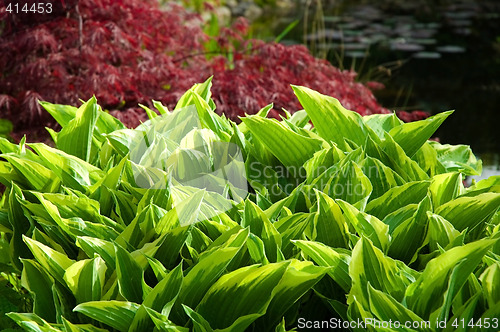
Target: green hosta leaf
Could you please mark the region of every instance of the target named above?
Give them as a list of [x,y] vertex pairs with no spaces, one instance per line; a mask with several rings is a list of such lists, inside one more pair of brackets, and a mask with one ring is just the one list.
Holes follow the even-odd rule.
[[[321,167],[318,169],[321,173],[313,178],[310,184],[315,188],[323,191],[327,185],[328,185],[338,177],[346,177],[349,175],[344,170],[348,170],[351,163],[361,164],[364,157],[364,151],[360,148],[359,148],[350,152],[343,158],[337,163],[325,169],[326,168]],[[344,171],[344,175],[342,172]]]
[[54,192],[59,189],[60,183],[55,173],[38,162],[26,159],[20,158],[14,155],[2,154],[1,157],[7,160],[12,167],[23,177],[23,184],[26,184],[30,188],[39,191]]
[[188,149],[179,148],[172,154],[166,162],[171,168],[172,176],[185,183],[194,180],[202,174],[209,174],[211,166],[208,159],[207,155],[199,151]]
[[308,256],[317,264],[320,266],[331,268],[326,273],[347,293],[351,289],[351,278],[348,271],[351,257],[346,254],[339,252],[332,248],[324,244],[318,242],[298,240],[297,241],[293,241],[295,245],[301,249],[304,254]]
[[32,143],[30,145],[42,159],[45,165],[60,178],[63,184],[73,189],[76,189],[83,192],[86,192],[86,187],[95,183],[103,177],[104,173],[98,168],[76,157],[41,143]]
[[310,119],[306,111],[305,110],[302,110],[294,112],[288,120],[290,123],[300,128],[303,128],[309,123]]
[[180,292],[183,281],[183,277],[181,265],[178,266],[178,267],[166,274],[164,278],[158,283],[148,295],[145,299],[143,304],[148,307],[157,311],[161,311],[164,315],[168,316],[172,307]]
[[208,103],[210,103],[212,82],[213,76],[210,76],[205,82],[201,83],[194,84],[191,90],[196,93],[204,100]]
[[341,168],[337,174],[332,177],[326,186],[323,191],[329,194],[329,196],[344,200],[352,204],[359,209],[363,210],[365,207],[373,188],[369,179],[364,174],[359,166],[355,163],[351,161],[351,162]]
[[254,235],[250,233],[247,242],[247,246],[248,252],[251,257],[253,262],[258,264],[262,264],[264,265],[269,263],[269,261],[266,256],[264,243],[263,242],[259,237]]
[[213,332],[213,330],[208,321],[202,316],[187,306],[183,304],[183,308],[186,313],[190,318],[193,323],[195,332]]
[[[451,286],[455,290],[460,289],[467,279],[470,273],[476,269],[482,258],[490,248],[498,239],[484,239],[458,247],[452,248],[428,263],[419,278],[412,284],[407,289],[405,298],[409,308],[421,317],[425,318],[429,317],[431,313],[442,306],[445,294]],[[458,270],[454,274],[454,281],[452,284],[450,278],[454,269]]]
[[37,241],[31,239],[23,235],[23,239],[33,254],[35,258],[42,267],[47,270],[52,277],[63,284],[65,284],[64,277],[65,272],[69,267],[75,263],[75,261],[71,260],[64,254],[60,252],[56,251],[49,247]]
[[158,222],[165,214],[165,210],[162,209],[153,204],[149,204],[139,213],[135,217],[132,221],[121,233],[116,239],[117,243],[125,247],[139,248],[139,244],[149,240],[154,233],[154,229]]
[[90,161],[92,140],[93,131],[98,117],[99,117],[99,109],[94,96],[91,99],[78,108],[75,117],[59,132],[57,140],[58,144],[58,148],[67,153],[88,162]]
[[89,198],[99,200],[100,205],[105,207],[105,210],[110,210],[106,205],[111,203],[109,198],[101,187],[106,187],[111,189],[116,190],[120,184],[124,173],[125,165],[129,162],[127,158],[123,158],[118,165],[108,170],[106,174],[96,183],[89,189]]
[[398,259],[408,264],[412,263],[416,259],[420,249],[424,246],[427,235],[428,225],[428,219],[427,212],[431,210],[431,199],[427,195],[420,203],[414,214],[409,218],[397,226],[391,233],[392,239],[388,251],[388,255],[393,258]]
[[420,149],[413,155],[412,159],[417,162],[417,163],[430,177],[434,176],[438,174],[447,173],[446,169],[443,165],[438,158],[437,151],[430,145],[431,141],[427,141],[429,142],[424,143]]
[[24,259],[23,261],[23,269],[21,282],[23,287],[30,291],[33,297],[33,313],[48,321],[55,321],[56,317],[55,306],[51,291],[54,281],[45,271],[40,264],[33,260]]
[[143,139],[144,133],[138,130],[126,129],[120,129],[122,130],[117,130],[113,132],[106,135],[106,137],[109,143],[113,148],[117,152],[124,158],[137,144],[139,142]]
[[105,189],[109,191],[114,202],[115,211],[114,211],[119,218],[118,220],[125,225],[129,225],[134,218],[136,217],[137,213],[137,203],[132,195],[120,190],[115,190]]
[[[127,128],[120,121],[109,114],[100,110],[98,106],[98,118],[95,124],[93,135],[98,141],[102,142],[104,139],[102,135],[117,130]],[[41,100],[40,103],[63,128],[67,126],[77,115],[78,111],[76,107],[65,105],[52,104]],[[58,133],[47,127],[54,141],[57,146],[57,141]]]
[[263,211],[256,205],[249,200],[246,200],[245,204],[244,217],[241,223],[242,227],[250,226],[250,231],[261,238],[265,246],[266,254],[267,258],[272,262],[276,262],[278,258],[277,252],[281,246],[282,240],[280,234],[269,220]]
[[392,188],[403,185],[405,182],[402,177],[390,168],[386,166],[379,160],[371,157],[367,157],[364,161],[361,167],[363,172],[369,180],[373,188],[372,192],[370,196],[370,200],[376,199],[384,194]]
[[142,303],[143,297],[143,292],[141,287],[138,286],[142,284],[143,272],[141,268],[138,264],[128,252],[117,244],[115,244],[116,266],[116,271],[120,293],[124,296],[124,298],[132,302],[138,303]]
[[[218,115],[213,111],[215,107],[211,107],[215,105],[210,98],[208,104],[199,94],[194,91],[192,92],[188,91],[186,94],[192,96],[192,100],[196,108],[197,115],[203,128],[206,128],[211,130],[215,133],[222,139],[225,141],[229,140],[230,136],[229,136],[232,131],[231,125],[229,123],[225,118]],[[177,111],[177,105],[176,108]]]
[[81,303],[91,301],[97,301],[101,299],[101,297],[105,283],[106,266],[104,260],[97,255],[95,258],[91,259],[78,261],[69,267],[64,274],[64,279],[69,288],[75,296],[77,303]]
[[455,240],[462,234],[456,230],[451,223],[444,218],[439,215],[429,212],[427,213],[429,222],[428,237],[429,247],[431,251],[435,251],[441,248],[449,249],[448,246],[453,244]]
[[[450,283],[449,291],[446,292],[445,297],[445,305],[442,306],[440,310],[435,311],[431,316],[432,319],[436,319],[435,317],[439,317],[437,319],[444,320],[444,319],[440,317],[448,317],[448,313],[449,303],[451,303],[452,309],[454,311],[464,305],[470,298],[479,293],[483,293],[483,289],[479,280],[474,273],[469,274],[468,278],[461,288],[455,289],[453,284],[456,279],[453,275],[453,273],[460,273],[460,269],[454,269],[450,278]],[[486,255],[483,259],[483,262],[489,258]],[[483,263],[480,266],[481,270],[483,267]]]
[[170,151],[177,146],[186,135],[195,128],[201,128],[201,126],[195,106],[191,106],[184,109],[163,115],[147,121],[136,128],[130,139],[128,139],[126,133],[122,133],[110,142],[115,146],[115,143],[119,143],[116,147],[122,146],[130,151],[131,160],[139,164],[141,159],[145,161],[145,156],[148,156],[149,150],[154,151],[158,142],[162,142],[166,143],[166,149]]
[[197,313],[204,317],[209,317],[210,326],[214,328],[224,328],[229,327],[238,322],[238,319],[245,320],[238,327],[241,332],[246,329],[251,322],[265,313],[274,295],[274,290],[278,285],[290,263],[291,262],[282,262],[280,263],[272,263],[261,267],[255,266],[248,266],[229,273],[223,276],[209,289],[196,309]]
[[293,259],[291,262],[281,280],[274,290],[274,295],[266,311],[266,315],[260,318],[256,322],[256,329],[261,330],[267,329],[271,326],[277,325],[284,315],[286,311],[320,280],[330,268],[317,267],[311,262],[303,262]]
[[212,86],[212,76],[202,83],[195,84],[180,98],[175,107],[175,109],[180,109],[194,104],[193,95],[195,94],[207,104],[210,102],[210,98],[212,94],[210,90]]
[[10,223],[7,212],[0,211],[0,232],[7,233],[5,234],[12,233],[12,226]]
[[312,183],[317,177],[323,173],[328,169],[339,162],[346,157],[343,151],[338,148],[334,143],[330,148],[321,150],[315,153],[312,158],[305,162],[304,166],[307,176],[307,183]]
[[[228,247],[240,248],[245,245],[247,240],[250,235],[250,231],[248,227],[243,229],[238,224],[233,227],[225,231],[212,242],[200,256],[200,259],[206,255],[210,254],[214,251],[216,251],[222,248],[230,248]],[[210,231],[205,230],[206,233],[210,233]]]
[[71,120],[75,118],[78,108],[68,105],[53,104],[45,101],[38,101],[44,109],[49,112],[52,117],[63,127],[67,126]]
[[361,146],[365,141],[367,135],[367,131],[361,116],[355,112],[347,110],[343,107],[337,99],[323,95],[308,88],[291,85],[297,97],[312,121],[320,136],[328,141],[332,141],[337,144],[340,148],[349,149],[345,141],[346,137]]
[[106,263],[109,268],[115,270],[116,266],[115,251],[113,243],[109,241],[103,240],[96,238],[84,236],[78,236],[76,240],[76,245],[80,248],[86,253],[88,257],[94,257],[95,254],[99,255]]
[[67,226],[67,230],[68,234],[75,236],[91,236],[93,237],[111,241],[116,239],[120,233],[116,230],[106,225],[85,221],[80,218],[72,218],[68,219],[62,219],[62,222]]
[[362,236],[353,249],[351,261],[349,265],[349,274],[352,279],[352,287],[349,295],[348,304],[357,299],[367,309],[369,308],[368,303],[369,299],[368,288],[368,283],[374,288],[388,294],[398,301],[403,299],[406,289],[410,284],[414,282],[416,273],[397,261],[385,255],[381,250],[374,246],[370,240]]
[[53,220],[54,224],[58,226],[58,228],[64,232],[72,238],[83,235],[97,237],[105,239],[114,239],[118,236],[118,232],[113,228],[97,223],[93,223],[85,221],[78,217],[74,217],[67,219],[62,218],[57,207],[49,201],[44,198],[41,193],[34,192],[33,194],[39,199],[49,216],[46,220]]
[[13,183],[17,183],[23,186],[24,187],[29,187],[29,185],[26,179],[16,171],[12,165],[11,165],[6,161],[0,161],[0,181],[4,186],[8,187]]
[[[39,332],[61,332],[61,330],[53,327],[46,321],[35,314],[31,313],[16,313],[13,312],[5,314],[17,323],[21,327],[28,331]],[[6,331],[8,330],[3,330]]]
[[380,138],[383,139],[385,135],[385,132],[390,132],[394,128],[400,126],[405,123],[397,117],[396,113],[392,113],[390,114],[375,114],[362,117],[365,124],[372,129],[375,134]]
[[491,265],[483,272],[479,278],[481,282],[483,288],[483,292],[485,296],[489,306],[491,308],[500,304],[500,262],[497,261]]
[[25,137],[24,135],[19,144],[15,144],[10,142],[10,141],[3,137],[0,137],[0,151],[3,153],[8,154],[6,153],[11,153],[18,156],[27,157],[28,159],[36,161],[36,155],[34,154],[30,151],[25,149],[26,135]]
[[158,111],[160,115],[162,115],[169,114],[170,112],[167,107],[162,104],[161,102],[153,100],[153,102],[152,100],[154,106]]
[[326,142],[321,140],[303,136],[292,131],[276,120],[264,118],[257,116],[248,116],[241,119],[249,129],[253,136],[257,138],[264,146],[286,166],[291,166],[298,167],[302,166],[304,162],[312,157],[314,153],[326,146]]
[[41,231],[37,228],[36,227],[33,231],[32,239],[44,244],[54,249],[55,250],[60,252],[64,252],[64,248],[58,243],[47,235]]
[[458,295],[464,294],[464,289],[466,286],[467,281],[474,280],[473,284],[477,284],[478,287],[475,287],[475,292],[469,294],[469,298],[476,294],[481,293],[481,289],[479,283],[474,275],[470,274],[469,276],[461,275],[463,269],[460,262],[452,269],[449,279],[449,285],[444,295],[444,302],[442,306],[431,314],[430,319],[437,321],[445,321],[449,318],[451,306],[457,307],[457,305],[453,302],[458,303]]
[[291,257],[294,251],[294,247],[293,240],[302,239],[304,233],[310,226],[314,222],[315,214],[296,213],[289,216],[283,217],[279,220],[274,223],[274,225],[280,234],[282,239],[282,246],[281,250],[285,257]]
[[202,129],[194,128],[180,141],[179,147],[183,149],[192,149],[200,152],[206,156],[210,156],[218,146],[218,139],[215,133],[208,129]]
[[99,108],[99,115],[95,126],[95,130],[94,134],[98,133],[99,142],[104,140],[103,134],[107,134],[113,132],[117,130],[126,129],[126,127],[121,121],[114,117],[110,113],[104,112]]
[[[415,326],[419,326],[418,331],[433,331],[433,325],[429,322],[421,318],[392,297],[392,296],[384,292],[378,290],[374,288],[368,282],[369,307],[371,312],[375,314],[380,322],[384,322],[395,321],[399,322],[403,325],[407,322],[411,322]],[[409,331],[406,328],[405,331]]]
[[93,200],[86,197],[79,197],[75,195],[71,195],[54,193],[43,193],[42,196],[47,200],[54,204],[57,208],[62,218],[69,218],[77,216],[85,220],[97,222],[101,219],[99,202]]
[[139,307],[137,303],[118,301],[93,301],[80,304],[74,308],[74,311],[79,312],[89,317],[105,324],[119,331],[128,331],[128,330]]
[[145,309],[147,313],[155,325],[158,330],[158,331],[171,332],[187,332],[191,331],[189,329],[184,327],[178,326],[171,322],[166,316],[151,309],[143,306]]
[[[478,293],[470,297],[466,303],[458,309],[454,310],[455,314],[446,322],[446,326],[442,331],[447,332],[457,331],[457,328],[463,327],[464,330],[466,330],[465,326],[467,326],[473,319],[473,322],[477,322],[479,320],[475,319],[474,320],[476,308],[481,297],[482,293]],[[497,331],[494,329],[481,329],[481,331]],[[491,320],[489,326],[492,327]],[[499,317],[497,315],[492,317]],[[484,317],[480,320],[483,321]],[[470,326],[467,327],[470,328]]]
[[[21,189],[15,184],[13,184],[8,195],[8,200],[4,202],[7,208],[7,216],[13,233],[12,238],[10,241],[10,259],[12,263],[19,271],[23,268],[19,258],[31,258],[32,256],[28,248],[23,241],[23,237],[25,234],[29,234],[29,230],[33,227],[32,222],[27,216],[21,204],[25,199]],[[7,198],[6,192],[4,193],[3,198]]]
[[460,194],[460,190],[462,185],[462,178],[461,174],[457,172],[447,173],[434,176],[431,180],[431,183],[429,187],[429,190],[434,209],[442,205],[456,198]]
[[434,133],[449,115],[451,115],[454,111],[448,111],[435,115],[423,120],[405,123],[390,130],[389,133],[394,139],[403,149],[409,157],[412,157],[420,148]]
[[[159,250],[162,244],[164,243],[165,239],[164,237],[160,237],[155,240],[151,242],[145,243],[141,248],[134,251],[130,253],[132,258],[140,268],[143,271],[150,266],[149,265],[147,257],[154,257]],[[143,295],[147,295],[147,291],[145,291]]]
[[469,196],[477,195],[478,194],[488,192],[493,192],[500,193],[500,175],[496,175],[498,176],[490,176],[489,178],[481,180],[472,186],[468,188],[467,187],[467,191],[466,195]]
[[[213,284],[225,271],[231,261],[239,251],[241,247],[229,247],[213,251],[209,254],[204,256],[199,262],[190,269],[183,282],[183,286],[179,295],[178,304],[184,304],[192,307],[196,307],[207,291]],[[179,307],[172,314],[179,315]]]
[[400,208],[410,204],[418,204],[426,195],[431,182],[428,181],[418,181],[414,182],[410,182],[400,186],[392,188],[380,197],[369,202],[366,208],[366,212],[379,218],[383,219],[389,214],[399,209]]
[[440,215],[450,222],[458,231],[462,231],[467,228],[471,229],[479,225],[495,212],[500,205],[500,194],[494,193],[485,193],[472,197],[459,197],[442,205],[435,210],[435,213]]
[[387,133],[384,140],[380,143],[380,147],[385,154],[383,154],[382,162],[391,168],[402,177],[405,181],[412,181],[427,180],[429,177],[427,173],[413,160],[409,157],[400,145]]
[[63,325],[65,329],[65,332],[106,332],[107,330],[99,328],[96,327],[90,324],[74,324],[69,321],[66,318],[62,317]]
[[173,268],[175,263],[179,257],[179,253],[187,238],[190,233],[192,225],[188,226],[182,227],[175,227],[175,226],[170,229],[166,229],[159,234],[164,238],[163,242],[156,253],[155,258],[162,262],[166,268]]
[[154,273],[158,281],[160,281],[167,276],[168,272],[164,265],[158,260],[154,258],[150,257],[146,257],[150,266]]
[[197,252],[202,252],[206,251],[209,246],[212,242],[212,240],[206,235],[202,231],[195,227],[194,226],[191,232],[191,238],[189,242],[188,242],[190,247],[192,248]]
[[285,198],[282,188],[279,187],[278,182],[278,175],[272,168],[265,165],[257,161],[253,158],[249,157],[245,163],[247,169],[248,179],[249,184],[253,187],[254,190],[259,192],[263,195],[268,197],[272,200],[280,200]]
[[350,204],[341,200],[335,200],[344,213],[345,220],[355,229],[359,236],[364,236],[370,239],[376,247],[385,252],[389,243],[388,225],[384,223],[372,215],[360,211]]
[[317,211],[313,223],[311,235],[311,239],[325,244],[334,248],[348,248],[349,244],[349,232],[348,225],[344,217],[340,208],[333,198],[331,198],[322,192],[316,190],[317,204]]
[[[203,220],[203,216],[201,214],[201,210],[206,191],[201,190],[197,190],[194,194],[190,196],[183,200],[178,199],[179,203],[175,206],[168,212],[166,216],[172,216],[170,217],[179,221],[179,225],[183,226],[190,225],[195,223],[201,219]],[[163,224],[160,220],[159,225]]]
[[144,331],[152,329],[152,323],[147,309],[151,309],[156,312],[160,312],[166,318],[167,318],[174,303],[179,293],[182,283],[183,277],[181,265],[179,265],[162,279],[149,293],[145,298],[143,303],[138,310],[128,331]]
[[[64,317],[73,321],[77,320],[76,316],[77,316],[73,309],[75,305],[74,298],[71,293],[67,288],[57,282],[53,284],[52,290],[56,312],[56,321],[58,324],[62,324],[61,318]],[[55,323],[54,326],[58,326]]]
[[469,146],[463,145],[451,145],[445,144],[445,145],[435,142],[428,142],[437,152],[438,160],[441,162],[448,172],[456,171],[464,173],[466,175],[480,175],[482,171],[482,162],[475,157]]

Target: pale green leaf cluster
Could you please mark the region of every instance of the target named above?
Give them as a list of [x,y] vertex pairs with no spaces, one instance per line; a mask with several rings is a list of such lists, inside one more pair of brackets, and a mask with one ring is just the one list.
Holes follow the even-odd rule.
[[[428,140],[451,112],[442,113],[421,121],[405,124],[393,114],[363,116],[343,108],[339,101],[303,87],[292,87],[304,109],[279,121],[266,117],[270,105],[257,114],[244,117],[239,125],[215,113],[209,81],[189,89],[172,112],[156,101],[156,111],[143,106],[151,121],[131,130],[99,107],[94,97],[78,108],[41,103],[63,128],[58,132],[51,131],[56,147],[22,141],[17,145],[0,138],[0,182],[7,187],[0,202],[0,240],[2,278],[15,275],[32,298],[31,305],[6,314],[26,331],[285,331],[299,327],[300,319],[313,320],[371,321],[375,324],[352,330],[371,331],[451,330],[454,321],[490,322],[480,330],[495,331],[493,319],[500,317],[500,181],[496,176],[465,189],[463,176],[481,174],[481,164],[467,146],[449,146]],[[216,204],[221,197],[187,187],[155,186],[172,180],[164,169],[154,173],[144,171],[155,161],[146,154],[137,155],[137,138],[147,137],[149,156],[159,156],[166,162],[176,153],[177,163],[170,169],[177,179],[185,179],[193,168],[207,172],[216,158],[212,142],[230,142],[241,150],[250,191],[247,196],[228,186],[233,196],[244,195],[227,206]],[[423,329],[388,329],[375,322],[431,322]],[[192,122],[188,109],[196,110],[198,122]],[[435,325],[436,321],[445,322],[447,329]]]

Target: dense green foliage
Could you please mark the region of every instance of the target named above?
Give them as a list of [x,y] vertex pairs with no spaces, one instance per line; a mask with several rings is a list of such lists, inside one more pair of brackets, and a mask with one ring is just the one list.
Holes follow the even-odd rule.
[[[430,321],[432,326],[422,330],[446,330],[435,326],[436,321],[447,323],[448,330],[459,320],[487,322],[495,331],[493,319],[500,316],[500,231],[500,177],[493,177],[464,189],[462,176],[481,173],[481,165],[467,146],[445,145],[427,140],[451,112],[442,113],[422,121],[403,123],[393,114],[363,116],[343,108],[337,100],[303,87],[292,87],[304,109],[279,121],[267,118],[268,106],[257,114],[244,117],[239,125],[214,113],[209,80],[188,90],[172,113],[156,102],[157,112],[144,107],[151,120],[132,131],[100,108],[93,97],[79,108],[43,103],[43,107],[61,124],[61,132],[51,132],[56,148],[39,143],[15,145],[1,138],[0,180],[7,188],[1,200],[0,221],[3,279],[19,296],[12,295],[1,303],[8,316],[28,331],[190,331],[285,331],[307,321],[337,319],[344,321],[375,320],[383,322]],[[229,209],[217,209],[218,194],[180,184],[182,207],[176,206],[170,170],[182,179],[192,168],[215,171],[214,142],[235,144],[242,152],[250,194],[234,200]],[[176,153],[179,157],[173,168],[158,168],[137,159],[136,138],[147,137],[149,152],[154,151],[167,160]],[[191,125],[189,108],[195,108],[199,121],[197,129]],[[229,185],[225,193],[236,196],[237,190]],[[356,330],[391,330],[370,326]],[[23,296],[23,287],[31,296],[31,303]],[[198,222],[183,222],[196,214]],[[137,169],[144,171],[139,181]]]

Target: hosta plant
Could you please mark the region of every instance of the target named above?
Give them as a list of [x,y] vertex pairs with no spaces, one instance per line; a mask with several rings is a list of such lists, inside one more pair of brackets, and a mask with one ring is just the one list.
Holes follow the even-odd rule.
[[17,145],[1,139],[0,181],[7,187],[1,199],[0,220],[3,279],[15,295],[2,300],[2,311],[26,331],[282,331],[320,327],[343,327],[357,331],[452,331],[465,322],[463,330],[498,330],[500,263],[500,177],[492,177],[465,188],[462,183],[463,176],[481,173],[481,165],[467,146],[452,146],[427,140],[452,112],[442,113],[421,121],[403,123],[393,113],[363,117],[344,108],[337,100],[304,87],[292,86],[304,109],[279,121],[267,117],[271,105],[254,115],[245,116],[239,125],[215,113],[209,80],[186,91],[172,112],[158,102],[155,110],[143,106],[150,120],[131,130],[119,121],[101,109],[94,98],[77,107],[41,103],[63,129],[51,132],[56,147],[22,141]]

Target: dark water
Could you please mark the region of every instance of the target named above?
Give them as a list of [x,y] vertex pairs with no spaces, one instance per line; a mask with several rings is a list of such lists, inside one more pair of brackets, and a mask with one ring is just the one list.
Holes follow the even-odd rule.
[[306,43],[317,56],[324,56],[337,66],[347,69],[352,68],[359,73],[361,81],[378,80],[385,84],[386,88],[374,93],[380,103],[391,110],[426,110],[433,114],[448,110],[455,110],[454,114],[447,119],[437,133],[443,143],[470,145],[475,153],[482,156],[484,164],[492,166],[498,174],[498,156],[500,152],[500,1],[342,1],[311,1],[307,5],[300,4],[275,26],[275,34],[281,32],[289,22],[298,19],[302,21],[286,37],[285,43]]

